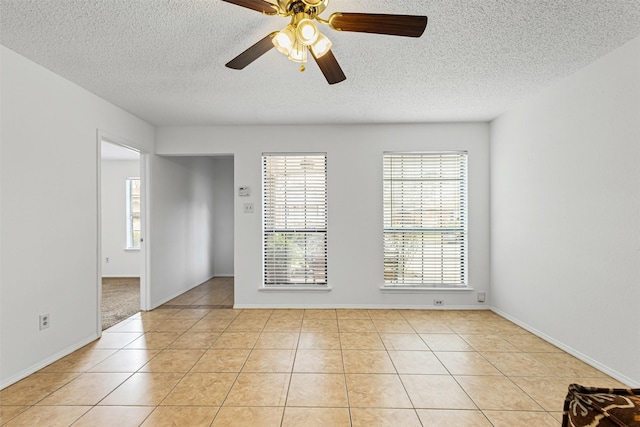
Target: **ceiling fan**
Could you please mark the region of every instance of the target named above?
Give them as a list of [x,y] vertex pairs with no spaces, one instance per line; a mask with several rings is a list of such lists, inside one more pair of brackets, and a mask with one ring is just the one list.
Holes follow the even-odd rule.
[[319,16],[328,6],[329,0],[272,0],[278,3],[273,3],[263,0],[222,0],[227,2],[269,15],[291,17],[291,22],[283,30],[272,32],[225,65],[233,69],[241,70],[274,47],[292,61],[301,63],[300,70],[304,71],[309,51],[330,85],[344,81],[346,77],[331,50],[332,42],[318,30],[317,23],[325,24],[335,30],[412,37],[419,37],[424,33],[427,23],[427,16],[356,13],[334,13],[325,20]]

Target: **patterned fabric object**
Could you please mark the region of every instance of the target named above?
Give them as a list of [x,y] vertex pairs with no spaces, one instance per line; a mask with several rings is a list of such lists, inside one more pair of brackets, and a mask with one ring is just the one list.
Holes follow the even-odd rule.
[[565,400],[562,427],[640,427],[640,389],[619,389],[584,387],[577,384],[571,384],[568,389],[568,393]]

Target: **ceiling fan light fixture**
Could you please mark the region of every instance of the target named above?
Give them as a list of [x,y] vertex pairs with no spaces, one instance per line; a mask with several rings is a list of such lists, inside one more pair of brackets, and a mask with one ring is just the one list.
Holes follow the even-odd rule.
[[299,42],[306,46],[313,44],[317,40],[319,35],[319,31],[316,25],[310,18],[305,18],[300,20],[297,24],[296,29],[296,36]]
[[279,52],[283,54],[288,56],[290,53],[296,40],[293,27],[290,25],[288,25],[275,36],[272,40],[273,44]]
[[307,46],[303,45],[303,44],[296,40],[293,45],[288,55],[288,57],[291,61],[301,63],[307,63]]
[[310,47],[315,58],[319,58],[323,56],[330,50],[332,46],[332,42],[326,36],[321,33],[320,32],[317,39]]

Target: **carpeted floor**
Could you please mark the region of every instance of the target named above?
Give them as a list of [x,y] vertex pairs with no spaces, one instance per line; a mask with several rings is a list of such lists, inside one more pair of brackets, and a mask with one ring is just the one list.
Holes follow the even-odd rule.
[[139,278],[102,278],[102,300],[101,304],[102,322],[102,329],[104,330],[140,311],[140,285]]

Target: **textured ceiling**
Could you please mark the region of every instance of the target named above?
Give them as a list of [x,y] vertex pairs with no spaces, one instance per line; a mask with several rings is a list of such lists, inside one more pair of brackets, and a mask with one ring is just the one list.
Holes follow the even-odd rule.
[[332,0],[323,18],[336,11],[427,15],[430,23],[421,39],[339,32],[321,26],[321,30],[334,42],[333,51],[348,79],[330,87],[312,60],[304,73],[274,49],[242,71],[227,69],[224,64],[267,34],[285,26],[289,19],[268,16],[218,0],[0,0],[0,42],[5,46],[155,125],[382,123],[450,121],[484,121],[492,119],[522,99],[571,74],[640,34],[640,1],[636,0],[365,0]]

